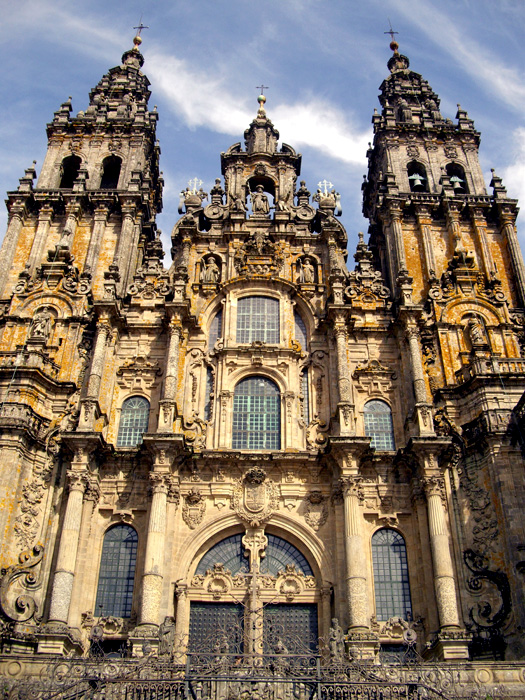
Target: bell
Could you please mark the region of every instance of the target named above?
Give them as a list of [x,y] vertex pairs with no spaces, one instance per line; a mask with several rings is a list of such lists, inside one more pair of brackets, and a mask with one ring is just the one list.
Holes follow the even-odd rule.
[[458,177],[459,176],[453,176],[449,179],[452,185],[454,190],[458,190],[464,191],[464,181],[463,179]]
[[424,182],[425,178],[421,175],[419,173],[415,173],[411,175],[407,178],[411,181],[412,187],[413,190],[420,189],[424,189]]

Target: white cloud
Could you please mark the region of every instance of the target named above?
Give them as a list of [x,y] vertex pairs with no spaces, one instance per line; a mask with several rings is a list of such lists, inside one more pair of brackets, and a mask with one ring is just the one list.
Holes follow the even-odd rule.
[[[239,136],[255,116],[256,106],[249,107],[246,99],[240,98],[227,90],[226,81],[217,76],[198,72],[185,61],[152,50],[148,55],[148,73],[155,85],[156,91],[162,93],[173,110],[191,128],[206,127],[218,132]],[[344,112],[327,101],[316,97],[311,97],[298,104],[273,104],[267,113],[279,130],[283,140],[297,146],[304,144],[322,151],[327,155],[347,163],[364,164],[367,144],[371,137],[370,131],[359,132],[349,121]]]
[[514,132],[514,138],[513,140],[516,145],[516,149],[513,162],[502,170],[501,175],[503,179],[503,184],[508,187],[510,197],[517,198],[523,203],[525,202],[525,128],[521,127]]

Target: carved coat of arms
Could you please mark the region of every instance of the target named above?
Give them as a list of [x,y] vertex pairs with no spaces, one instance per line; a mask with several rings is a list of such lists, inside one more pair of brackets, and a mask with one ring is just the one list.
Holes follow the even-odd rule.
[[276,487],[274,483],[268,479],[266,473],[261,468],[252,468],[240,479],[235,484],[232,500],[232,507],[240,518],[248,523],[252,527],[258,527],[269,519],[278,506]]

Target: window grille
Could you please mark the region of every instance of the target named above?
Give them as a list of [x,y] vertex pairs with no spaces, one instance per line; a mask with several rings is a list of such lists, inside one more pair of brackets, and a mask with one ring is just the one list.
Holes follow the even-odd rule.
[[407,560],[405,540],[397,531],[385,528],[375,532],[372,538],[372,553],[376,609],[376,618],[381,621],[385,621],[393,617],[400,617],[406,620],[412,613]]
[[263,622],[265,649],[266,653],[275,653],[275,641],[284,639],[285,647],[287,639],[294,640],[300,640],[304,648],[308,648],[312,651],[318,651],[318,617],[316,604],[299,604],[269,604],[264,607],[263,614]]
[[383,451],[391,451],[395,450],[395,445],[391,410],[386,402],[379,400],[373,400],[366,403],[364,407],[364,419],[365,435],[371,437],[371,447]]
[[275,450],[280,449],[280,395],[279,390],[275,383],[263,376],[247,377],[236,385],[234,396],[232,448],[237,449]]
[[295,312],[294,311],[295,329],[295,340],[299,342],[303,350],[307,350],[307,336],[306,327],[302,318],[299,313]]
[[229,652],[243,652],[243,637],[242,630],[244,619],[244,610],[243,605],[232,603],[190,602],[189,651],[202,653],[202,649],[210,649],[210,640],[227,640]]
[[222,335],[222,309],[220,309],[215,315],[212,320],[210,325],[209,334],[209,350],[213,350],[214,347],[217,341]]
[[106,532],[103,544],[95,610],[96,615],[110,616],[129,618],[131,614],[134,581],[138,540],[137,532],[130,525],[116,525]]
[[279,300],[268,297],[258,296],[253,296],[249,297],[243,297],[238,300],[237,311],[237,343],[251,343],[255,341],[261,341],[267,343],[279,344],[280,340],[279,307]]
[[147,431],[149,420],[149,412],[150,406],[148,400],[140,396],[134,396],[125,400],[122,406],[120,421],[117,439],[117,447],[135,447],[141,443],[143,433]]

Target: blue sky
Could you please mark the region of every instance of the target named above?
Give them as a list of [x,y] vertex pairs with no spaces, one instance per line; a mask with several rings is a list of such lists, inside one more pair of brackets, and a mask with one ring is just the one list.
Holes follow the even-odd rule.
[[[359,230],[368,230],[361,213],[361,182],[366,169],[365,149],[372,136],[370,121],[381,82],[388,75],[389,37],[384,35],[389,19],[398,33],[401,52],[410,58],[412,69],[423,74],[440,97],[442,114],[453,119],[459,102],[482,132],[481,161],[488,185],[491,166],[503,178],[510,195],[525,200],[525,88],[524,73],[525,0],[324,0],[200,0],[193,2],[174,0],[128,0],[124,3],[111,0],[1,0],[3,61],[0,83],[2,97],[0,127],[0,191],[15,190],[25,168],[36,158],[38,173],[46,150],[45,126],[61,103],[71,94],[74,113],[87,107],[89,91],[109,68],[120,63],[121,53],[132,46],[133,28],[141,20],[151,28],[143,32],[144,71],[151,81],[150,108],[158,104],[161,163],[165,179],[164,210],[157,220],[166,240],[177,218],[178,194],[190,178],[199,177],[208,191],[220,171],[219,154],[241,138],[257,109],[257,85],[268,85],[266,110],[284,140],[303,154],[302,177],[311,191],[326,177],[342,195],[343,217],[353,252]],[[0,228],[5,231],[6,211],[1,211]]]

